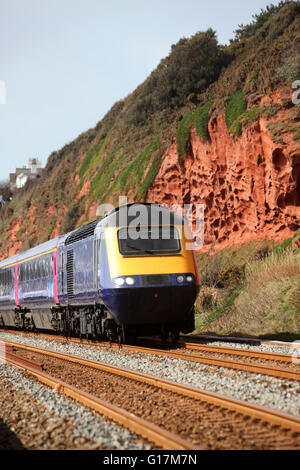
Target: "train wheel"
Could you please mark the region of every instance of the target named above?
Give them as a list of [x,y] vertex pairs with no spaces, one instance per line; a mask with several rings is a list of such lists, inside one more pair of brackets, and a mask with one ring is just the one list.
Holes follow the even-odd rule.
[[126,340],[125,328],[123,324],[122,326],[118,326],[118,341],[119,345],[121,344],[125,344]]
[[173,343],[177,343],[179,339],[180,333],[179,331],[174,331],[176,332],[172,332],[171,335],[171,342]]
[[169,332],[163,324],[161,328],[160,337],[161,341],[165,342],[165,340],[166,342],[169,336]]

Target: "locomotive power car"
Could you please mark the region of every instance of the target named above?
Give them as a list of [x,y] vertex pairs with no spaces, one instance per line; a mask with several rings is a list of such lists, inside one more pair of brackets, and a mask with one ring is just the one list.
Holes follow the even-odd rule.
[[64,335],[105,339],[122,342],[129,336],[158,335],[165,341],[170,335],[174,342],[181,332],[188,333],[194,329],[194,306],[200,283],[194,252],[186,248],[187,238],[183,229],[184,219],[167,208],[156,204],[127,204],[111,211],[102,218],[81,227],[67,234],[46,242],[0,262],[0,327],[14,327],[24,330],[51,330]]

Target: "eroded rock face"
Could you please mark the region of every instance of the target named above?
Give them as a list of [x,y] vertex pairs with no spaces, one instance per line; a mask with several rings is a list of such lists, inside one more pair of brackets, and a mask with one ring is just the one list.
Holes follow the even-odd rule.
[[[262,118],[244,129],[240,138],[228,135],[224,115],[220,115],[210,122],[208,126],[210,141],[203,142],[193,128],[190,134],[190,150],[182,168],[178,163],[177,145],[175,138],[165,153],[161,168],[147,197],[148,202],[175,204],[205,204],[205,214],[204,242],[207,248],[215,241],[218,249],[237,243],[241,243],[260,238],[272,238],[278,240],[291,236],[300,226],[300,143],[293,140],[292,135],[287,132],[281,136],[281,144],[273,142],[271,133],[266,127],[266,119]],[[283,112],[275,119],[281,119],[285,117]]]

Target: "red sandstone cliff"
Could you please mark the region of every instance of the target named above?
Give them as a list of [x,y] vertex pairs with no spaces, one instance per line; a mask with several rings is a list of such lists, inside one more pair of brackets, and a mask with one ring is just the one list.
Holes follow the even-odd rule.
[[[243,130],[241,137],[233,137],[229,135],[226,127],[224,115],[220,115],[215,119],[211,120],[208,127],[210,139],[204,143],[193,128],[190,134],[190,150],[183,167],[179,167],[176,141],[174,137],[172,144],[165,152],[162,165],[152,187],[147,196],[147,201],[168,204],[196,203],[205,205],[205,219],[204,242],[208,247],[212,242],[217,241],[216,248],[222,248],[236,243],[240,243],[263,237],[279,240],[289,237],[300,225],[300,142],[293,140],[291,133],[286,132],[281,135],[282,144],[273,143],[271,132],[266,128],[267,119],[261,118]],[[273,120],[282,120],[287,118],[288,110],[283,109]]]

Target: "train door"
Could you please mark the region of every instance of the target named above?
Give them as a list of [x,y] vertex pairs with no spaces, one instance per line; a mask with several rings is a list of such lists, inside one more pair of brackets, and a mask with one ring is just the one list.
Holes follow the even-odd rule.
[[103,247],[103,240],[104,234],[103,232],[95,235],[94,242],[94,286],[95,290],[98,290],[99,286],[99,282],[101,273],[101,262]]

